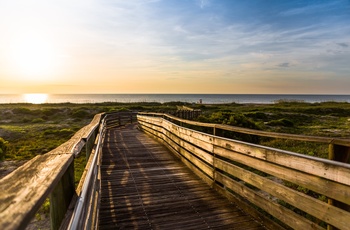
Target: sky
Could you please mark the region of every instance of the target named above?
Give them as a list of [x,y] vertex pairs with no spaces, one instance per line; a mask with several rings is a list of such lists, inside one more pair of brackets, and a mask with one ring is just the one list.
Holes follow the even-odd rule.
[[293,0],[144,0],[0,0],[0,93],[213,93],[244,94],[350,94],[350,0],[319,1]]

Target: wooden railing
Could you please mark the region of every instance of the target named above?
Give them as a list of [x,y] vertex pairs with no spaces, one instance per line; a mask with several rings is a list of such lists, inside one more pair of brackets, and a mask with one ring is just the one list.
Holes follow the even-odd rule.
[[[140,113],[138,117],[139,127],[146,132],[151,134],[159,139],[171,150],[189,167],[208,184],[263,222],[263,224],[272,229],[284,228],[303,229],[350,229],[350,164],[320,158],[225,138],[183,127],[183,125],[188,125],[213,128],[213,134],[218,129],[228,130],[247,134],[306,141],[328,143],[330,155],[334,159],[348,161],[350,153],[350,140],[319,137],[273,133],[215,124],[210,124],[184,120],[166,114]],[[311,190],[316,197],[310,196],[298,190]]]
[[[0,229],[24,229],[30,222],[48,196],[50,199],[50,209],[51,229],[67,228],[76,229],[92,228],[97,225],[96,216],[96,208],[98,204],[99,187],[99,150],[103,135],[103,130],[107,127],[113,127],[134,121],[136,118],[136,113],[104,113],[106,114],[96,114],[91,123],[78,131],[71,139],[50,152],[35,157],[11,173],[0,180]],[[78,156],[82,151],[85,146],[87,163],[84,173],[77,188],[75,188],[74,179],[74,158]]]
[[170,114],[175,116],[179,118],[190,120],[196,118],[201,115],[201,110],[199,109],[195,109],[185,106],[177,106],[177,110],[175,111],[170,112]]

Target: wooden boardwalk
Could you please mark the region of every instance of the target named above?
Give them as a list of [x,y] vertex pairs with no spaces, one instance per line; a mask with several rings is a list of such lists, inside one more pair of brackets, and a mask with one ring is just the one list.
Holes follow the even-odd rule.
[[99,229],[105,229],[266,229],[233,204],[218,194],[194,174],[178,159],[162,145],[147,135],[138,130],[134,124],[129,126],[107,130],[106,137],[104,142],[101,171],[102,181],[101,201],[99,213]]

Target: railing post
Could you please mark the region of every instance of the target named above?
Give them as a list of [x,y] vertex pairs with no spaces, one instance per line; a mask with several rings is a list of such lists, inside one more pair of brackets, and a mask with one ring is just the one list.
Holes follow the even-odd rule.
[[[350,147],[338,145],[331,143],[330,142],[328,149],[328,159],[340,162],[346,163],[350,163]],[[350,211],[350,206],[346,204],[338,202],[328,198],[328,204],[344,209]],[[330,225],[327,225],[327,230],[333,230],[337,229]]]
[[55,230],[59,229],[62,221],[70,204],[72,198],[75,192],[74,175],[74,162],[73,160],[70,166],[69,166],[67,170],[64,174],[61,179],[58,183],[56,187],[50,195],[50,209],[51,229]]
[[86,141],[86,160],[87,162],[89,158],[94,145],[95,139],[96,139],[96,135],[98,130],[96,127],[96,129]]

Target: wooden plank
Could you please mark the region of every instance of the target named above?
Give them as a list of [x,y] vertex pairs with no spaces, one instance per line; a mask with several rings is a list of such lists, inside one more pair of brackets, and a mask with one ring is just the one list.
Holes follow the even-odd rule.
[[73,159],[73,155],[67,154],[44,154],[36,157],[26,163],[10,174],[3,178],[0,182],[0,186],[2,191],[0,194],[0,229],[22,229],[28,224],[47,197],[53,190],[58,183],[65,172],[72,163]]
[[216,180],[224,185],[239,195],[247,199],[252,203],[263,209],[268,213],[272,215],[277,218],[285,224],[295,229],[314,229],[323,230],[323,228],[312,222],[302,217],[290,210],[276,203],[268,201],[268,199],[238,182],[233,180],[230,178],[218,172],[217,172],[216,176]]
[[[214,140],[214,145],[221,147],[221,155],[229,158],[232,151],[232,149],[236,142],[239,146],[240,153],[259,158],[259,159],[286,167],[295,169],[309,174],[328,179],[329,180],[347,185],[350,185],[350,165],[348,164],[333,161],[291,152],[281,150],[272,148],[240,142],[232,140],[215,137]],[[257,154],[252,154],[257,148],[261,148],[260,149]],[[226,149],[229,144],[230,148]],[[215,147],[214,150],[215,153]]]
[[172,140],[184,149],[185,149],[190,153],[194,155],[204,161],[211,165],[213,165],[213,155],[208,153],[209,152],[202,150],[204,149],[199,148],[191,142],[184,141],[184,140],[179,138],[179,137],[168,131],[165,131],[164,133],[166,137],[167,137]]
[[175,142],[177,141],[171,138],[166,138],[167,143],[177,152],[179,153],[188,160],[194,165],[204,172],[209,176],[212,178],[213,178],[213,168],[208,165],[204,163],[193,155],[193,154],[182,147]]
[[142,121],[142,122],[154,125],[161,127],[162,125],[163,119],[158,118],[154,117],[148,117],[138,116],[138,121]]
[[264,191],[281,200],[283,200],[293,206],[310,214],[315,217],[341,229],[344,229],[349,226],[350,213],[330,205],[326,203],[314,198],[286,187],[280,184],[258,175],[242,168],[219,159],[215,160],[215,166],[221,170],[234,176],[254,186],[263,191]]
[[317,176],[306,174],[297,170],[291,169],[258,159],[242,154],[234,152],[215,146],[214,151],[217,155],[254,168],[261,171],[276,177],[302,186],[318,193],[323,194],[327,196],[345,203],[350,204],[350,194],[349,187],[345,185],[334,182],[321,178]]
[[164,128],[173,133],[181,138],[198,146],[200,146],[204,149],[208,150],[212,149],[213,140],[213,136],[207,134],[192,130],[179,126],[173,124],[168,121],[163,121]]
[[223,196],[225,197],[231,202],[235,204],[241,209],[245,212],[250,214],[251,216],[255,218],[256,221],[260,223],[268,229],[277,230],[283,230],[286,228],[271,219],[263,213],[259,212],[258,210],[245,200],[230,192],[219,185],[217,184],[213,184],[213,188],[219,193]]
[[[191,159],[193,158],[190,153],[184,150],[178,151],[171,139],[168,138],[164,136],[164,138],[159,138],[161,137],[155,136],[160,139],[158,140],[160,141],[164,144],[174,153],[190,168],[200,177],[204,180],[209,184],[211,184],[213,175],[213,172],[211,168],[206,165],[202,164],[204,163],[197,162],[197,164],[202,166],[203,170],[207,171],[207,175],[205,174],[197,168],[199,166],[195,166],[190,160],[183,156],[184,153],[185,155]],[[143,127],[145,131],[146,131],[153,135],[159,135],[159,133],[146,127]],[[208,177],[208,175],[210,176],[212,177]]]
[[161,135],[160,133],[162,130],[162,128],[152,126],[152,128],[158,129],[158,131],[156,131],[145,126],[143,128],[147,130],[149,132],[155,135],[163,140],[175,151],[188,160],[194,165],[200,169],[212,178],[213,176],[213,170],[209,165],[205,164],[192,155],[193,154],[178,145],[181,140],[179,139],[175,136],[170,133],[166,133],[171,137],[169,137],[166,135]]

